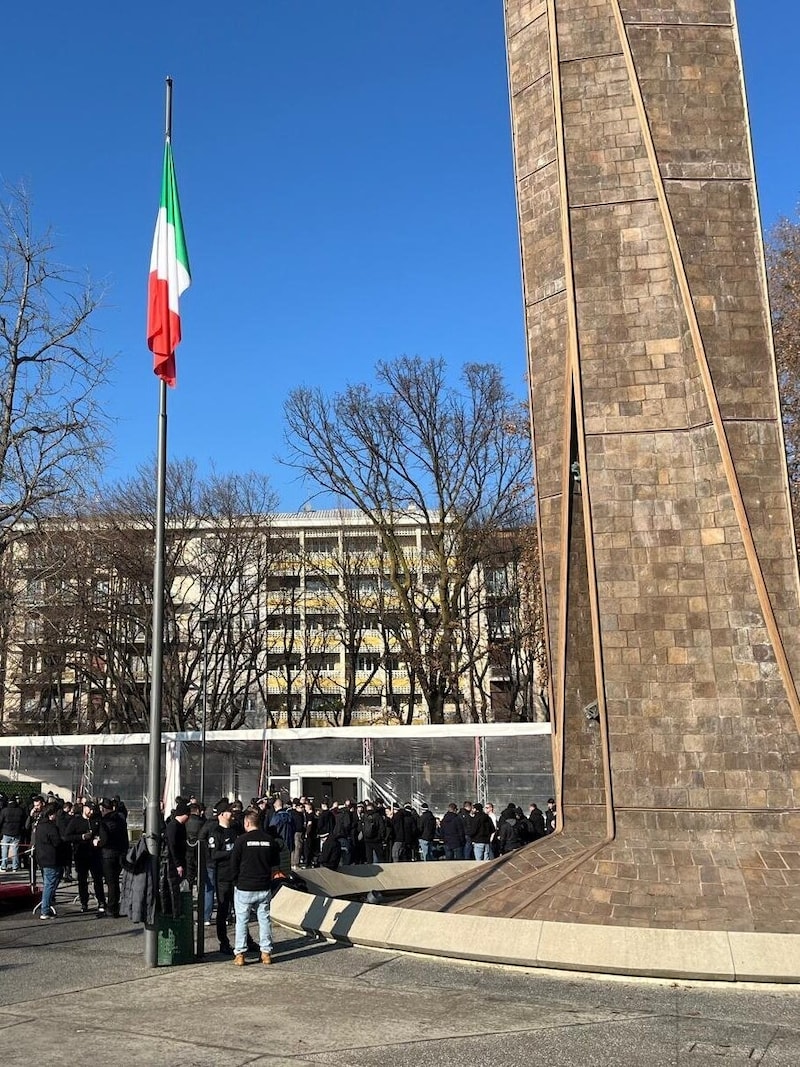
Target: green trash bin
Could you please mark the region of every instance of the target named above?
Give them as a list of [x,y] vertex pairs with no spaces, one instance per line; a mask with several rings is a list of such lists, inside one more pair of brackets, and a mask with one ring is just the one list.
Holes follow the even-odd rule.
[[157,966],[176,966],[194,962],[193,913],[192,892],[180,893],[181,903],[181,913],[178,917],[159,915],[157,919]]

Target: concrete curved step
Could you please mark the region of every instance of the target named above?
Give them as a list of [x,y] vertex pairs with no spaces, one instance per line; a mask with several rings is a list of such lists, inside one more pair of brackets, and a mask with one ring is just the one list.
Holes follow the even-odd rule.
[[[410,910],[396,907],[355,903],[321,892],[303,893],[283,886],[272,902],[272,916],[277,923],[293,931],[317,934],[325,938],[370,947],[521,966],[664,978],[791,983],[800,982],[800,935],[739,932],[628,928]],[[383,870],[372,875],[337,874],[337,882],[351,892],[396,888],[401,874],[390,877]],[[398,868],[430,868],[450,864],[397,864]]]
[[370,891],[389,892],[413,891],[431,888],[458,876],[475,870],[475,861],[439,861],[435,862],[409,862],[380,865],[367,864],[353,865],[334,871],[323,868],[296,870],[297,875],[303,878],[311,891],[334,897],[345,897],[364,894]]

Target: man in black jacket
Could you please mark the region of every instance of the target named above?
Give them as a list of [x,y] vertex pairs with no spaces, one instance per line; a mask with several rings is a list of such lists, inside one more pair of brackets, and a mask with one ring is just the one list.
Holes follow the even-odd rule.
[[107,797],[100,800],[100,822],[99,843],[102,859],[103,874],[106,886],[108,905],[111,915],[116,918],[120,917],[120,881],[122,866],[122,860],[128,850],[129,844],[127,825],[124,819],[115,809],[113,801]]
[[73,815],[67,827],[65,838],[72,846],[78,885],[78,892],[82,912],[88,912],[89,893],[88,882],[91,875],[97,906],[97,916],[104,917],[106,909],[106,899],[103,881],[102,858],[99,847],[100,835],[100,813],[98,807],[86,801],[81,811]]
[[16,797],[12,797],[7,806],[0,811],[0,839],[2,839],[2,859],[0,863],[0,872],[4,873],[9,870],[9,862],[12,873],[19,871],[19,847],[26,820],[26,813]]
[[228,935],[227,922],[233,900],[233,883],[231,865],[231,859],[236,839],[242,834],[233,820],[232,806],[228,802],[222,801],[216,805],[218,824],[210,828],[207,836],[208,856],[209,864],[215,871],[215,889],[217,898],[216,931],[221,953],[228,955],[234,954]]
[[44,808],[35,828],[33,842],[38,864],[42,871],[43,879],[43,887],[40,912],[40,919],[49,919],[56,915],[54,906],[55,894],[61,878],[67,847],[63,841],[56,825],[56,819],[59,808],[57,803],[51,803]]
[[546,835],[545,816],[534,801],[529,807],[529,814],[527,820],[530,828],[529,835],[530,840],[536,840]]
[[419,821],[419,845],[422,861],[429,861],[431,858],[431,851],[432,843],[436,835],[436,820],[427,803],[422,803]]
[[219,826],[218,813],[226,806],[230,806],[226,797],[221,797],[214,806],[211,816],[206,820],[199,834],[199,847],[204,850],[206,863],[206,880],[204,890],[204,916],[205,926],[210,926],[213,908],[216,884],[215,867],[210,855],[208,839]]
[[470,816],[468,834],[472,841],[474,859],[484,861],[493,859],[490,843],[494,832],[494,825],[490,817],[484,812],[482,804],[474,803],[471,818]]
[[182,907],[180,886],[186,875],[186,861],[187,841],[186,826],[190,813],[188,804],[184,801],[178,801],[172,815],[165,825],[164,837],[166,848],[162,854],[167,891],[173,916],[180,916]]
[[500,853],[504,855],[521,847],[526,843],[527,834],[525,828],[525,822],[521,812],[513,808],[504,810],[498,829],[498,842]]
[[272,834],[261,828],[260,814],[255,810],[249,809],[245,814],[245,833],[236,840],[230,862],[231,876],[235,887],[234,898],[236,919],[234,964],[244,966],[248,940],[248,925],[251,909],[256,907],[259,926],[259,943],[262,964],[268,965],[272,963],[272,935],[270,917],[270,909],[272,869],[279,859],[279,847]]
[[348,806],[335,806],[333,810],[334,818],[334,827],[333,832],[339,844],[341,851],[341,865],[349,865],[352,860],[352,837],[355,819]]
[[186,855],[186,878],[193,887],[196,883],[198,870],[199,836],[205,823],[200,802],[196,801],[189,801],[189,817],[186,823],[187,848]]
[[[39,820],[42,816],[45,806],[45,802],[44,798],[40,793],[31,798],[31,808],[26,820],[23,833],[24,841],[32,845],[33,843],[35,830]],[[35,852],[31,852],[31,877],[35,880],[37,863]]]
[[440,832],[445,850],[445,860],[459,860],[463,859],[466,836],[463,819],[459,815],[455,804],[451,802],[440,823]]

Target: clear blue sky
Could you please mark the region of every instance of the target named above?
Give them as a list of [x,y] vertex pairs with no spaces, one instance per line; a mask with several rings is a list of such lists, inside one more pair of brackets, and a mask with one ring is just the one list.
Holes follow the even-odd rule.
[[[405,353],[444,357],[454,369],[467,360],[502,362],[510,385],[524,395],[524,347],[503,35],[502,0],[145,0],[132,4],[38,0],[4,5],[0,88],[5,102],[0,177],[30,183],[39,219],[56,227],[61,260],[110,285],[98,343],[115,357],[114,387],[107,392],[115,439],[110,477],[127,474],[156,451],[157,385],[144,339],[145,289],[162,162],[164,77],[175,79],[174,148],[194,283],[182,302],[185,340],[178,352],[179,387],[170,393],[170,453],[227,470],[259,469],[270,474],[286,511],[305,499],[292,474],[274,462],[282,447],[282,406],[287,393],[299,384],[318,384],[327,390],[368,378],[376,360]],[[794,212],[800,190],[798,62],[799,0],[738,0],[764,224]]]

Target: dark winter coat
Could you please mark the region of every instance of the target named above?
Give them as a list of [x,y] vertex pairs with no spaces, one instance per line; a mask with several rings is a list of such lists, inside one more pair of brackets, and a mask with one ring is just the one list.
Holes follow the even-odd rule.
[[524,820],[515,818],[506,818],[501,821],[498,833],[498,844],[502,855],[515,850],[521,847],[525,842],[527,836],[524,829]]
[[429,842],[433,840],[436,834],[436,821],[433,814],[430,810],[424,809],[420,817],[420,826],[419,835],[420,839]]
[[341,847],[337,838],[332,832],[326,838],[319,857],[319,866],[332,870],[336,870],[340,864],[342,852]]
[[381,813],[374,810],[365,812],[361,820],[361,825],[364,841],[373,845],[379,844],[383,841],[385,834],[385,816]]
[[324,809],[320,811],[318,827],[318,832],[320,836],[325,836],[333,831],[335,823],[334,814],[328,809]]
[[[83,869],[90,869],[101,857],[100,851],[93,843],[93,838],[99,834],[99,819],[95,819],[93,823],[80,814],[76,814],[70,819],[65,836],[65,840],[72,845],[75,862]],[[84,834],[89,834],[89,838],[84,838]]]
[[16,838],[21,837],[26,821],[26,813],[24,809],[13,801],[0,812],[0,835],[4,835]]
[[123,817],[116,812],[112,811],[103,815],[100,822],[100,848],[104,851],[116,852],[122,854],[126,853],[130,845],[127,826]]
[[445,847],[450,849],[463,848],[466,840],[465,828],[463,819],[457,813],[448,811],[443,817],[440,824],[440,834]]
[[494,832],[494,825],[490,817],[484,812],[480,812],[471,817],[470,825],[467,831],[472,841],[478,844],[488,844]]
[[209,854],[209,864],[215,868],[217,880],[221,882],[232,882],[231,867],[231,857],[236,840],[241,835],[241,831],[232,823],[227,829],[220,824],[216,824],[209,833],[207,839]]
[[199,814],[192,812],[185,825],[187,841],[186,856],[186,876],[193,884],[197,878],[198,857],[199,847],[197,843],[201,832],[205,824],[205,820]]
[[415,814],[400,808],[392,817],[391,822],[394,841],[398,842],[411,849],[417,848],[419,836]]
[[63,840],[55,822],[48,818],[42,818],[38,822],[34,832],[33,842],[35,850],[36,861],[41,868],[54,868],[63,867],[68,859],[69,846]]
[[142,837],[128,849],[123,865],[121,884],[121,909],[135,923],[143,922],[151,925],[155,922],[156,904],[156,887],[154,858],[147,851],[145,839]]
[[280,809],[271,816],[269,822],[269,826],[273,828],[276,834],[281,836],[290,850],[294,847],[295,824],[291,812],[284,809]]
[[546,835],[545,820],[544,814],[537,808],[531,812],[527,820],[530,827],[530,836],[531,840],[536,840]]

